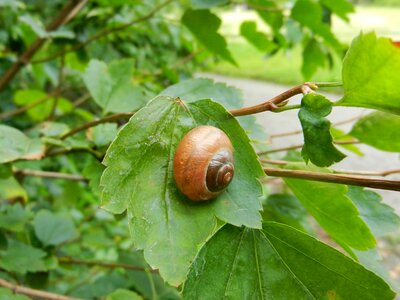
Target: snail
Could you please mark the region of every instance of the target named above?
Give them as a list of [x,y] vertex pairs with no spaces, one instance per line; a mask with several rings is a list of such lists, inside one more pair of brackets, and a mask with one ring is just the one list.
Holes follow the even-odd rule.
[[192,201],[204,201],[212,199],[216,197],[223,192],[232,180],[234,174],[233,155],[233,146],[227,135],[221,130],[212,126],[199,126],[189,131],[180,142],[175,153],[173,165],[173,172],[176,184],[180,191]]

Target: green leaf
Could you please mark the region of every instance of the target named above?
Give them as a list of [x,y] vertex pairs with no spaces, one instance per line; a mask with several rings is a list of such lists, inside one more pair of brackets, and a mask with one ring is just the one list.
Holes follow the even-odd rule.
[[[0,300],[29,300],[31,299],[25,296],[20,294],[16,294],[10,289],[5,288],[1,287],[0,288]],[[1,7],[1,2],[0,5]]]
[[73,223],[71,219],[65,215],[61,214],[54,214],[46,210],[42,210],[37,213],[33,221],[34,225],[34,229],[35,233],[38,238],[45,246],[54,245],[58,245],[75,237],[76,235],[76,230]]
[[25,159],[29,160],[34,159],[39,159],[43,156],[44,152],[44,145],[38,140],[29,138],[24,134],[20,131],[15,128],[4,125],[0,125],[0,163],[10,162],[19,159]]
[[132,291],[124,289],[118,289],[106,296],[105,300],[139,300],[144,299],[136,293]]
[[349,19],[348,14],[355,12],[354,5],[347,0],[337,0],[333,1],[329,0],[319,0],[323,5],[327,7],[334,13],[344,20],[348,22],[349,22]]
[[[354,137],[337,128],[331,127],[330,130],[330,132],[332,136],[335,141],[354,141]],[[342,148],[352,152],[360,156],[363,156],[364,154],[356,145],[352,144],[339,144],[338,146]]]
[[325,60],[327,55],[324,50],[323,45],[314,39],[310,39],[304,48],[303,53],[303,62],[301,70],[303,75],[306,80],[309,80],[315,73],[319,67],[325,67]]
[[63,123],[55,122],[44,122],[40,124],[40,133],[47,137],[58,137],[64,134],[70,130],[69,126]]
[[140,87],[134,86],[131,80],[134,67],[134,60],[130,59],[123,59],[114,61],[107,66],[103,61],[92,59],[83,75],[83,79],[85,84],[93,98],[98,105],[103,108],[104,112],[116,112],[114,113],[134,111],[141,107],[144,103],[144,96]]
[[223,5],[229,3],[229,0],[191,0],[192,6],[193,8],[198,9],[205,9],[217,6]]
[[256,22],[252,21],[246,21],[241,24],[240,29],[240,33],[249,43],[253,44],[256,48],[260,50],[260,51],[271,52],[276,49],[277,46],[273,42],[269,40],[268,36],[264,33],[259,31],[257,31],[257,26]]
[[20,274],[24,274],[28,272],[34,272],[43,271],[47,270],[44,260],[45,255],[46,257],[46,252],[15,240],[8,240],[8,247],[6,252],[0,252],[0,267],[8,271],[12,272],[16,272]]
[[307,218],[309,216],[306,209],[302,206],[298,199],[292,195],[288,194],[271,194],[267,199],[263,207],[263,220],[268,220],[277,221],[291,226],[299,230],[304,231],[311,231]]
[[32,216],[32,213],[28,209],[24,209],[18,202],[17,204],[4,206],[6,207],[0,214],[0,227],[11,231],[20,232],[24,230],[25,225]]
[[399,136],[400,122],[400,116],[381,112],[374,112],[358,120],[351,130],[350,135],[354,136],[361,142],[385,151],[400,152],[400,140]]
[[181,21],[192,33],[208,50],[224,59],[233,64],[236,65],[236,63],[233,58],[227,47],[227,44],[223,36],[217,32],[221,24],[221,20],[215,15],[208,10],[192,10],[190,9],[185,11]]
[[348,190],[347,186],[339,184],[317,182],[295,179],[285,178],[286,183],[308,211],[329,234],[336,240],[353,248],[360,250],[365,250],[374,247],[376,243],[374,237],[365,222],[362,220],[356,207],[346,194]]
[[321,6],[317,1],[311,0],[297,0],[294,6],[291,11],[291,18],[299,22],[301,25],[310,29],[316,34],[320,36],[329,44],[333,47],[338,50],[343,49],[340,43],[332,32],[329,25],[323,22],[323,10]]
[[25,202],[28,198],[28,196],[26,191],[15,178],[11,176],[12,177],[4,178],[0,178],[0,200],[14,200],[21,199]]
[[279,30],[282,26],[284,17],[283,16],[283,12],[279,11],[279,7],[277,1],[269,0],[247,0],[247,2],[251,8],[255,10],[260,16],[263,20],[265,22],[270,26],[275,35],[279,34]]
[[[263,172],[246,135],[235,119],[219,105],[208,100],[186,104],[177,98],[159,96],[151,101],[148,105],[135,114],[120,132],[108,150],[104,162],[107,167],[101,179],[103,207],[113,213],[121,213],[127,209],[134,241],[138,248],[143,249],[145,257],[151,266],[159,268],[162,276],[169,282],[175,285],[181,283],[184,279],[188,268],[199,248],[217,229],[220,223],[217,219],[239,226],[242,225],[259,228],[261,219],[259,212],[261,206],[257,197],[261,195],[261,187],[256,177],[263,177]],[[186,133],[194,127],[206,124],[216,126],[223,130],[230,138],[234,147],[235,173],[234,179],[226,191],[214,200],[195,205],[179,192],[174,181],[172,171],[173,155],[179,142]]]
[[302,149],[302,155],[307,164],[309,160],[314,164],[321,167],[329,166],[336,162],[340,161],[346,156],[334,147],[332,140],[332,137],[330,133],[330,127],[331,123],[325,117],[331,113],[332,105],[330,101],[320,94],[311,93],[304,96],[301,103],[301,108],[298,115],[302,126],[304,138],[304,145]]
[[396,114],[400,114],[400,86],[398,83],[400,79],[399,71],[400,67],[400,49],[394,46],[389,38],[377,38],[374,33],[362,34],[354,39],[344,59],[343,64],[342,77],[345,96],[337,103],[340,105],[354,106],[372,108],[385,111]]
[[105,124],[100,124],[94,127],[91,132],[91,138],[96,145],[100,147],[109,145],[115,138],[117,134],[118,131],[117,124],[113,123],[107,123]]
[[[203,99],[210,99],[221,104],[228,109],[235,109],[242,107],[244,104],[242,94],[240,90],[234,87],[226,85],[225,83],[215,83],[213,80],[204,78],[197,78],[195,79],[190,79],[182,81],[165,89],[159,94],[161,95],[173,97],[178,97],[186,102],[192,102]],[[248,115],[250,116],[242,116],[237,118],[237,119],[246,132],[251,138],[264,141],[268,138],[263,127],[257,123],[255,116]]]
[[395,232],[399,232],[400,224],[400,218],[395,212],[393,208],[383,203],[381,197],[378,193],[358,187],[349,186],[349,189],[347,193],[348,196],[353,202],[357,207],[360,212],[360,215],[363,219],[369,226],[371,230],[376,237],[383,237]]
[[237,228],[227,225],[218,232],[202,249],[192,266],[183,290],[184,299],[192,299],[372,299],[392,299],[395,295],[388,285],[379,277],[336,250],[303,233],[285,225],[267,221],[263,226],[263,230],[254,230],[246,228]]

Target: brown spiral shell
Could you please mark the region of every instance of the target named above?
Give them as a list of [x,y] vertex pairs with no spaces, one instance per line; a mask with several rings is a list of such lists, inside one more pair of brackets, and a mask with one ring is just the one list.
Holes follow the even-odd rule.
[[175,181],[180,191],[193,201],[203,201],[213,199],[223,192],[232,180],[234,174],[233,155],[233,147],[227,135],[221,130],[212,126],[200,126],[193,129],[187,133],[178,145],[174,158],[174,175]]

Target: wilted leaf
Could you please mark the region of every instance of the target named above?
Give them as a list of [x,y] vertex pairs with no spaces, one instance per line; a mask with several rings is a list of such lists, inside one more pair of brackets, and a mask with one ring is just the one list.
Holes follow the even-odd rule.
[[302,149],[302,156],[306,162],[310,161],[317,166],[324,167],[332,165],[333,163],[341,161],[346,156],[334,147],[332,140],[332,137],[330,133],[330,121],[324,118],[331,113],[332,106],[331,102],[323,96],[315,93],[311,93],[304,96],[301,103],[301,108],[298,114],[303,129],[304,141],[304,145]]
[[183,290],[184,298],[191,299],[317,299],[392,299],[396,295],[383,280],[374,274],[341,253],[311,237],[286,225],[272,222],[265,222],[262,230],[257,230],[226,225],[203,247],[192,266]]

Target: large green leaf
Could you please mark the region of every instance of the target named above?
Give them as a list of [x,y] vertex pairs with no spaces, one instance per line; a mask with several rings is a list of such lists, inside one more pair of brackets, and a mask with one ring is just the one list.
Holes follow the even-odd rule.
[[8,126],[4,125],[0,125],[0,163],[8,162],[19,159],[39,159],[43,156],[44,148],[43,144],[39,140],[33,139],[28,138],[25,134],[15,128]]
[[[243,106],[243,99],[241,91],[234,87],[227,85],[224,83],[217,83],[210,79],[202,78],[198,78],[194,79],[190,79],[182,81],[163,90],[160,94],[161,95],[173,97],[178,97],[186,102],[192,102],[203,99],[210,99],[221,104],[228,109],[236,109]],[[263,127],[257,123],[255,116],[250,115],[248,116],[242,116],[237,118],[237,119],[248,135],[253,139],[264,141],[268,138]]]
[[367,144],[374,147],[385,151],[400,152],[400,139],[399,135],[400,125],[400,116],[381,112],[374,112],[360,119],[353,127],[350,134],[355,137],[363,143]]
[[395,295],[388,285],[379,277],[336,250],[303,233],[285,225],[272,222],[268,222],[263,225],[263,230],[257,230],[245,228],[237,228],[227,225],[216,234],[203,248],[192,265],[183,293],[185,299],[317,299],[392,299]]
[[0,252],[0,267],[8,271],[15,272],[22,274],[29,272],[45,271],[47,268],[43,259],[46,255],[46,252],[15,240],[8,240],[8,249],[4,252]]
[[185,11],[181,21],[193,34],[208,50],[235,65],[237,65],[227,47],[227,44],[223,36],[217,32],[221,24],[221,20],[215,15],[208,10],[192,10],[190,9]]
[[343,62],[342,80],[345,94],[343,98],[337,103],[340,105],[357,106],[377,109],[400,115],[400,86],[398,83],[400,80],[400,49],[394,46],[390,40],[386,38],[377,38],[374,33],[363,34],[354,39],[347,53]]
[[352,200],[357,207],[360,212],[360,215],[369,226],[374,235],[378,237],[386,236],[392,233],[396,232],[400,233],[400,218],[395,212],[393,208],[383,203],[380,195],[375,192],[358,187],[350,187],[347,193],[348,197]]
[[301,103],[301,107],[298,114],[303,131],[304,139],[304,145],[302,149],[302,156],[306,162],[310,161],[316,165],[322,167],[329,166],[336,162],[340,161],[346,156],[334,147],[330,130],[331,123],[325,117],[331,113],[332,105],[330,101],[320,94],[311,93],[304,96]]
[[76,235],[76,231],[72,220],[65,215],[61,214],[53,214],[51,211],[43,210],[36,214],[34,221],[34,227],[35,233],[39,240],[45,245],[58,245],[75,237]]
[[346,194],[348,189],[345,185],[329,183],[317,182],[303,180],[286,178],[285,181],[296,196],[319,223],[334,239],[343,244],[359,250],[366,250],[375,246],[375,240],[370,230],[363,220],[360,218],[358,210]]
[[141,88],[134,86],[131,79],[135,62],[131,59],[123,59],[114,61],[107,66],[104,62],[93,59],[90,62],[83,76],[85,84],[96,103],[106,112],[127,112],[136,110],[143,105],[145,99]]
[[[186,104],[177,98],[161,96],[156,98],[132,117],[129,122],[120,132],[108,150],[104,162],[107,167],[101,179],[103,207],[113,213],[121,213],[127,209],[134,241],[138,248],[144,249],[145,258],[152,267],[159,268],[162,276],[171,284],[180,284],[184,279],[188,268],[199,248],[219,227],[218,219],[238,226],[243,225],[260,229],[260,212],[261,206],[257,198],[261,193],[261,186],[256,178],[264,175],[247,137],[235,119],[219,105],[208,100]],[[235,173],[234,179],[226,191],[214,200],[206,203],[193,204],[178,191],[173,178],[172,169],[173,155],[178,144],[186,132],[194,127],[205,124],[212,125],[221,128],[230,138],[234,147]]]

